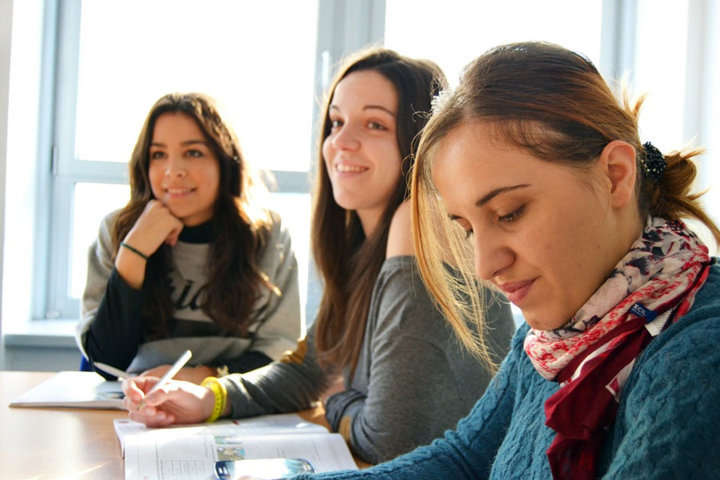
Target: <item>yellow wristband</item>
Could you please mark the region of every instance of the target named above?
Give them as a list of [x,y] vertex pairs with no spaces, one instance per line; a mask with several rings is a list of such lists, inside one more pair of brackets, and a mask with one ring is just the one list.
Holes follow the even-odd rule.
[[224,385],[215,377],[207,377],[202,381],[201,386],[205,387],[212,391],[215,397],[213,411],[206,421],[208,423],[216,421],[222,414],[224,412],[227,400],[227,391]]

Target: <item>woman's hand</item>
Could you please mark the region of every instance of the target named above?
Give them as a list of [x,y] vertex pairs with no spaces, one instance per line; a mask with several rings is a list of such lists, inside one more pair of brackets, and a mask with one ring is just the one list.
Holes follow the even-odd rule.
[[[172,214],[168,208],[157,200],[149,200],[142,213],[126,236],[122,241],[147,256],[151,256],[164,242],[174,246],[183,227],[182,222]],[[115,267],[122,278],[133,288],[138,289],[142,287],[145,274],[146,260],[140,255],[129,249],[121,247],[118,251],[115,262]]]
[[[180,380],[197,384],[199,385],[206,377],[217,376],[217,369],[215,368],[201,365],[196,367],[183,367],[173,378],[176,380]],[[170,369],[171,365],[161,365],[148,370],[142,373],[141,376],[157,377],[161,377]]]
[[145,207],[142,213],[138,218],[132,228],[123,240],[149,256],[153,253],[164,243],[174,246],[183,227],[183,223],[170,212],[169,208],[157,200],[150,200]]
[[140,376],[124,380],[122,386],[125,396],[124,405],[128,412],[131,419],[151,427],[160,427],[175,424],[185,424],[200,423],[209,418],[213,410],[215,399],[212,391],[204,387],[187,382],[171,380],[152,393],[145,395],[157,382],[159,378],[153,377]]

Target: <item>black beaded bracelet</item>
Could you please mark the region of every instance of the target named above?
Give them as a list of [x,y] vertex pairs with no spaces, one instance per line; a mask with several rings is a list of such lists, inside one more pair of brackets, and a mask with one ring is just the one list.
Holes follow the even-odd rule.
[[125,248],[131,251],[141,257],[145,260],[147,261],[149,257],[134,247],[124,242],[120,242],[120,246]]

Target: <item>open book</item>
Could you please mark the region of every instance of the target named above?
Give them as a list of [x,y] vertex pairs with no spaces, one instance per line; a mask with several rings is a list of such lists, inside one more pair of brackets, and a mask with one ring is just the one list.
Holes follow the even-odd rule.
[[[114,419],[115,430],[123,450],[126,479],[162,480],[199,479],[216,479],[216,462],[252,459],[302,459],[311,465],[315,472],[324,472],[337,470],[358,469],[344,440],[340,435],[328,432],[323,426],[308,422],[293,414],[281,414],[238,420],[227,420],[209,424],[163,428],[148,428],[141,424],[125,419]],[[255,478],[262,478],[254,471]]]
[[63,371],[56,374],[12,401],[9,405],[13,407],[59,407],[82,408],[111,409],[123,409],[123,395],[120,381],[107,381],[95,372],[73,371]]

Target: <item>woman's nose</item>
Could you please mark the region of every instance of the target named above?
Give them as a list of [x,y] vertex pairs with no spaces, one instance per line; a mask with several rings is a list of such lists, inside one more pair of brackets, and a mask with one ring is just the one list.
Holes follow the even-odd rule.
[[180,159],[171,156],[168,160],[165,171],[165,175],[167,176],[183,178],[187,175],[187,171],[184,162]]
[[486,281],[490,281],[510,266],[515,261],[515,256],[511,249],[507,246],[502,244],[499,240],[488,236],[482,236],[475,234],[474,253],[475,272],[478,279]]
[[352,126],[347,124],[333,134],[332,142],[334,147],[339,150],[357,150],[360,146],[360,141],[356,131]]

